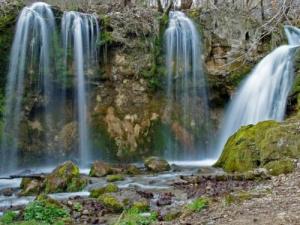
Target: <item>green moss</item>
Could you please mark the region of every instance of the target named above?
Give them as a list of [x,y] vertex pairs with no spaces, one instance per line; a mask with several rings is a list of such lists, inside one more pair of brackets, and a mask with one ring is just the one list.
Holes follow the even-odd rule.
[[[300,142],[298,134],[298,118],[293,118],[281,123],[273,121],[266,121],[259,123],[256,125],[251,125],[243,127],[228,139],[223,152],[220,158],[216,164],[216,166],[220,167],[229,172],[243,172],[264,166],[271,162],[289,159],[300,159]],[[277,162],[276,165],[280,166],[282,164]]]
[[106,178],[107,181],[110,182],[123,181],[125,179],[123,175],[117,174],[113,174],[115,175],[108,175]]
[[81,191],[87,184],[87,180],[80,177],[80,172],[78,166],[76,166],[73,162],[69,161],[67,161],[59,166],[50,174],[46,177],[45,182],[45,188],[44,192],[47,193],[55,193],[69,191],[67,192],[72,192]]
[[178,210],[178,213],[177,211],[175,212],[169,212],[165,215],[163,217],[163,221],[172,221],[178,218],[181,214]]
[[295,165],[293,161],[288,159],[282,159],[284,160],[273,161],[266,164],[265,167],[269,172],[271,175],[276,176],[280,175],[281,174],[285,174],[293,172],[295,168]]
[[151,51],[152,59],[152,65],[150,69],[151,70],[146,70],[142,72],[143,77],[148,80],[149,88],[153,91],[155,91],[163,89],[163,81],[166,74],[166,69],[165,65],[163,48],[164,34],[166,28],[168,24],[169,18],[168,16],[164,14],[158,18],[159,26],[159,34],[154,37],[152,41],[153,42],[152,46],[153,46]]
[[244,191],[242,192],[241,192],[233,194],[229,194],[225,196],[225,203],[228,205],[235,204],[239,204],[243,202],[244,201],[252,199],[252,195],[249,193]]
[[145,212],[149,211],[150,207],[148,202],[145,198],[144,200],[138,201],[133,203],[132,208],[136,208],[137,210],[141,212]]
[[235,63],[237,64],[232,64],[230,68],[230,74],[227,78],[230,86],[231,86],[234,88],[238,86],[241,82],[251,71],[253,67],[252,65],[247,64]]
[[71,182],[67,185],[67,192],[77,192],[83,190],[84,188],[87,184],[87,180],[79,177],[74,177],[76,178],[72,178]]
[[94,198],[98,198],[101,195],[107,193],[111,193],[118,192],[119,189],[118,186],[112,183],[111,183],[109,184],[108,184],[104,187],[92,190],[91,189],[90,197]]
[[102,194],[104,195],[100,195],[98,199],[100,203],[101,203],[107,208],[113,212],[117,213],[122,212],[123,208],[123,206],[121,202],[115,197],[109,194]]
[[267,129],[273,126],[278,126],[278,123],[274,121],[265,121],[267,122],[262,122],[256,125],[257,126],[250,125],[242,127],[239,131],[232,135],[228,140],[224,148],[224,150],[220,158],[216,164],[217,167],[223,167],[226,171],[231,172],[236,171],[241,172],[245,172],[252,169],[259,167],[261,163],[261,158],[260,154],[261,154],[260,150],[256,147],[255,142],[256,144],[257,139],[261,139],[265,134]]
[[126,169],[126,174],[136,176],[134,175],[139,175],[141,172],[138,167],[137,167],[133,165],[129,165]]

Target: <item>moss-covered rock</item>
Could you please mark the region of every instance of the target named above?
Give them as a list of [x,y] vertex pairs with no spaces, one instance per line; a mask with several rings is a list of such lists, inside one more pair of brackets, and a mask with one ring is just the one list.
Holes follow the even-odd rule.
[[152,172],[162,172],[170,170],[170,166],[168,162],[167,161],[162,159],[158,157],[150,157],[146,159],[145,158],[144,164],[147,169]]
[[149,203],[146,199],[142,199],[139,201],[133,202],[132,207],[132,208],[136,208],[137,209],[141,212],[144,212],[149,211],[150,207]]
[[141,174],[141,172],[137,166],[130,164],[132,165],[129,165],[126,169],[126,174],[134,176],[137,175]]
[[288,159],[282,159],[284,160],[273,161],[266,164],[265,167],[269,172],[271,175],[276,176],[280,175],[281,174],[285,174],[293,172],[295,168],[295,164],[292,160]]
[[23,178],[20,185],[21,190],[20,195],[22,196],[26,196],[37,195],[41,193],[44,187],[44,185],[43,180],[39,179]]
[[95,161],[92,166],[90,171],[89,175],[93,177],[103,177],[105,176],[113,173],[113,169],[112,168],[109,164],[102,161]]
[[276,166],[284,168],[277,171],[279,173],[287,171],[291,171],[291,163],[286,159],[298,159],[300,156],[300,143],[298,125],[297,119],[294,118],[281,123],[273,121],[267,121],[261,122],[256,125],[251,125],[243,127],[229,138],[226,144],[223,152],[220,158],[216,164],[217,167],[222,167],[225,171],[232,172],[243,172],[260,167],[266,167],[269,163],[269,168]]
[[107,184],[105,187],[103,187],[96,189],[91,190],[90,197],[94,198],[98,198],[101,195],[107,193],[111,193],[118,192],[119,189],[118,186],[112,183]]
[[117,213],[122,212],[123,208],[123,205],[117,198],[110,194],[102,194],[104,195],[100,195],[100,197],[98,199],[100,202],[102,204],[108,209],[112,211],[113,212]]
[[82,190],[86,185],[87,183],[86,179],[82,178],[81,178],[79,169],[73,162],[69,161],[66,162],[60,165],[51,173],[46,177],[45,182],[45,193],[50,193],[71,191],[74,192]]
[[125,179],[123,175],[117,174],[113,175],[108,175],[106,178],[106,179],[108,182],[112,182],[121,181]]

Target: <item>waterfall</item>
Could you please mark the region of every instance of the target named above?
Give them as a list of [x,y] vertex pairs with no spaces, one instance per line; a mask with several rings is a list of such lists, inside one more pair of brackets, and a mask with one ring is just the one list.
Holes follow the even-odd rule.
[[293,82],[294,74],[293,61],[296,50],[298,46],[294,45],[300,43],[300,34],[297,28],[286,27],[285,29],[289,41],[289,45],[280,46],[264,58],[259,63],[239,87],[236,94],[231,101],[226,112],[223,123],[221,127],[218,144],[215,154],[216,159],[220,155],[229,137],[242,126],[251,124],[255,124],[261,121],[272,120],[282,121],[284,118],[287,100],[287,98]]
[[[1,149],[0,160],[1,158],[0,172],[11,171],[17,168],[18,164],[18,144],[20,132],[20,124],[24,111],[23,107],[24,93],[25,89],[34,87],[35,91],[43,94],[45,103],[45,111],[49,111],[49,100],[53,90],[52,84],[50,82],[53,71],[51,67],[53,62],[51,60],[53,40],[53,36],[55,32],[55,21],[54,16],[49,5],[44,3],[36,3],[29,7],[25,7],[22,11],[18,20],[15,35],[11,52],[9,70],[7,78],[6,91],[6,97],[4,118],[3,125],[3,133],[1,139]],[[45,118],[48,129],[51,129],[51,117]],[[27,81],[30,81],[31,87],[26,87]],[[46,142],[48,141],[46,136]]]
[[[207,157],[206,147],[209,131],[209,117],[206,84],[202,66],[201,42],[196,28],[192,21],[183,13],[178,11],[170,12],[169,25],[165,33],[166,56],[167,78],[167,96],[168,100],[166,110],[167,120],[176,136],[176,139],[180,139],[181,143],[179,146],[174,143],[175,141],[170,139],[166,153],[166,158],[172,160],[195,160]],[[176,115],[174,114],[180,112]]]
[[[161,2],[161,4],[163,8],[167,8],[171,1],[172,0],[160,0]],[[148,3],[150,7],[157,7],[157,0],[149,0]],[[179,8],[181,7],[181,0],[173,0],[174,7]]]
[[62,29],[64,53],[65,54],[64,59],[65,66],[67,69],[68,59],[68,52],[70,49],[73,53],[73,58],[74,68],[76,77],[77,113],[79,141],[79,156],[81,165],[85,164],[91,159],[90,156],[91,152],[88,121],[88,100],[87,95],[88,91],[88,87],[87,83],[88,77],[94,70],[98,64],[97,49],[97,43],[100,33],[98,22],[96,16],[77,12],[65,12],[62,21]]

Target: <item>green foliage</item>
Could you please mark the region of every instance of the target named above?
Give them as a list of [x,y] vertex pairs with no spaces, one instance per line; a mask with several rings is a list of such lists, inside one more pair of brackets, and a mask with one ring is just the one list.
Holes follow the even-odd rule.
[[68,218],[70,217],[69,213],[64,209],[53,204],[39,201],[35,201],[26,206],[24,213],[24,217],[25,221],[30,221],[32,220],[40,222],[44,222],[47,224],[54,224],[59,220],[63,219]]
[[3,224],[8,225],[13,223],[17,216],[16,212],[10,211],[6,212],[5,212],[3,216],[2,216],[0,220],[0,224]]
[[106,31],[102,31],[104,32],[101,32],[101,35],[100,46],[105,45],[111,45],[113,41],[113,37],[111,32]]
[[203,210],[203,209],[208,207],[208,203],[209,203],[207,199],[205,198],[198,198],[196,199],[191,203],[186,206],[187,209],[192,212],[199,212]]
[[115,224],[116,225],[148,225],[152,224],[157,221],[157,213],[153,212],[150,213],[150,215],[143,214],[142,215],[140,210],[136,208],[131,208],[127,210],[126,210],[123,215],[120,221]]
[[81,203],[77,202],[76,202],[73,207],[75,211],[79,212],[82,211],[83,207]]
[[142,73],[143,77],[148,80],[149,86],[150,89],[154,91],[161,90],[163,87],[163,79],[166,73],[166,71],[163,54],[164,56],[163,50],[164,32],[168,24],[169,18],[167,15],[164,15],[158,18],[159,22],[159,34],[155,36],[153,40],[152,55],[152,66],[150,70],[144,71]]

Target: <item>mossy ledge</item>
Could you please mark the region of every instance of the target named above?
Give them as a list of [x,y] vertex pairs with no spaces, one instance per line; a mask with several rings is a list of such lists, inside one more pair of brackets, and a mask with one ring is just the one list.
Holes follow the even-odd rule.
[[[300,142],[297,129],[298,126],[296,120],[291,119],[281,123],[273,121],[267,121],[261,122],[256,125],[250,125],[242,127],[228,139],[223,152],[217,163],[214,165],[217,167],[221,167],[228,172],[245,172],[260,167],[266,167],[269,171],[271,175],[278,175],[284,173],[292,172],[294,170],[293,159],[299,159],[300,155]],[[280,165],[281,170],[273,170],[274,165]]]

